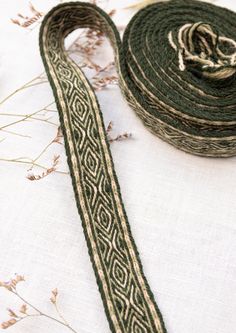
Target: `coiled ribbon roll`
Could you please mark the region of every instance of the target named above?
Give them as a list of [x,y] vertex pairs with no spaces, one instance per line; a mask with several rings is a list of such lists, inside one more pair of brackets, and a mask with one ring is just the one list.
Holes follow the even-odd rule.
[[81,217],[91,259],[112,333],[162,333],[166,332],[162,317],[144,275],[136,247],[132,236],[122,200],[102,116],[94,91],[83,73],[67,55],[64,46],[64,38],[76,28],[88,28],[101,31],[108,37],[114,50],[115,59],[121,88],[129,103],[150,130],[162,139],[183,150],[198,155],[219,157],[236,155],[236,83],[235,79],[236,65],[236,14],[222,8],[196,1],[173,0],[150,5],[136,14],[129,24],[121,42],[118,31],[108,15],[96,6],[81,2],[64,3],[52,9],[44,19],[40,33],[40,49],[47,74],[55,96],[65,140],[66,150],[78,208]]
[[122,51],[119,51],[118,67],[121,78],[123,90],[133,108],[152,132],[164,140],[185,151],[197,155],[219,157],[236,155],[236,84],[235,77],[236,27],[235,22],[236,14],[228,10],[205,3],[194,1],[169,1],[149,6],[138,13],[130,22],[123,39]]

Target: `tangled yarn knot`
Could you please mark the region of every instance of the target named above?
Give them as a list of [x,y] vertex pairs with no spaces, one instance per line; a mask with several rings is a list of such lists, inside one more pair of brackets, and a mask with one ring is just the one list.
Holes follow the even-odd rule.
[[192,24],[190,23],[182,25],[175,35],[171,30],[168,36],[169,41],[173,49],[178,53],[179,64],[179,68],[182,72],[188,68],[204,77],[217,80],[226,79],[230,77],[236,73],[236,43],[233,39],[222,36],[220,36],[218,32],[215,32],[210,24],[201,22],[199,22]]

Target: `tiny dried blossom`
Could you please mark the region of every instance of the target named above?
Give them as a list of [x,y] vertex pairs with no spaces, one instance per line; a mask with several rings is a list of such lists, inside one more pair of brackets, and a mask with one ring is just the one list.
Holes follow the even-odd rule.
[[27,20],[30,18],[27,16],[25,16],[20,13],[18,13],[17,16],[23,19]]
[[13,290],[10,284],[8,283],[10,282],[0,282],[0,287],[2,287],[10,291],[12,291]]
[[37,10],[35,8],[31,2],[29,2],[29,7],[32,13],[37,14],[39,14],[37,13],[43,14],[41,13]]
[[13,19],[11,18],[12,23],[16,24],[20,26],[21,26],[21,24],[19,20],[15,19]]
[[8,308],[7,310],[10,317],[17,318],[19,317],[12,309]]
[[25,304],[23,304],[20,308],[19,312],[23,314],[27,315],[27,305]]
[[25,281],[25,280],[24,276],[20,275],[16,275],[15,278],[10,280],[12,286],[15,288],[18,283],[24,281]]
[[107,134],[112,130],[113,126],[113,122],[111,120],[108,125],[106,130]]
[[111,17],[114,16],[116,12],[116,11],[117,10],[113,9],[107,14]]
[[6,329],[12,326],[17,323],[17,320],[13,318],[11,319],[9,319],[9,320],[2,323],[1,326],[2,329]]
[[56,136],[53,140],[52,142],[55,143],[62,144],[61,141],[62,137],[63,139],[62,129],[61,131],[61,126],[59,126],[57,132]]
[[54,304],[56,304],[58,293],[58,291],[56,287],[53,291],[52,289],[52,295],[50,299],[50,301]]
[[15,275],[17,276],[15,278],[10,280],[11,281],[4,282],[0,281],[0,287],[2,287],[8,290],[8,291],[12,291],[16,289],[17,284],[20,282],[25,281],[23,276],[19,275]]

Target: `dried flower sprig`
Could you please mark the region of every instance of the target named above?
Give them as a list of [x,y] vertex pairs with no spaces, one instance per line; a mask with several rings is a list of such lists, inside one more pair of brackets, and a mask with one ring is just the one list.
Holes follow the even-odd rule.
[[[105,40],[105,36],[103,32],[99,31],[95,31],[91,29],[83,29],[82,31],[74,43],[70,46],[68,50],[68,54],[70,55],[74,54],[79,57],[79,63],[80,67],[94,70],[95,74],[91,78],[90,80],[95,90],[100,90],[105,88],[109,85],[118,83],[118,77],[114,74],[115,68],[114,62],[110,62],[106,65],[102,66],[96,62],[94,59],[97,52],[98,48],[102,47]],[[117,11],[114,9],[107,14],[112,17]],[[96,4],[96,1],[89,1]]]
[[[11,163],[22,164],[30,166],[31,169],[32,164],[35,167],[37,167],[46,171],[51,168],[49,168],[39,163],[34,163],[33,160],[27,157],[20,157],[18,158],[9,159],[7,158],[0,158],[0,161],[3,162]],[[55,169],[53,172],[64,175],[68,175],[70,173],[63,171],[62,171]],[[30,170],[29,168],[28,171]]]
[[11,19],[12,23],[24,28],[28,28],[40,20],[44,15],[44,13],[39,11],[33,6],[31,2],[30,1],[29,6],[30,12],[33,14],[29,17],[30,16],[21,15],[23,14],[19,13],[17,15],[19,19]]
[[61,139],[62,139],[62,135],[60,125],[57,130],[56,136],[49,142],[37,156],[34,160],[33,158],[32,168],[29,169],[32,170],[33,166],[33,164],[39,160],[42,156],[49,148],[52,144],[56,143],[58,144],[62,144]]
[[61,325],[74,333],[79,333],[74,329],[73,329],[69,323],[65,319],[61,312],[59,311],[58,302],[58,295],[59,293],[57,288],[52,290],[51,293],[50,302],[54,305],[58,318],[52,316],[40,310],[35,306],[28,301],[21,295],[17,289],[17,286],[19,282],[25,281],[24,277],[20,275],[16,275],[14,278],[7,282],[0,282],[0,287],[4,288],[9,292],[15,295],[19,300],[23,302],[23,303],[17,311],[10,308],[7,309],[8,315],[9,315],[9,319],[1,323],[1,329],[7,329],[18,323],[26,318],[40,317],[44,317],[53,321]]
[[122,134],[118,135],[114,138],[113,139],[110,135],[111,130],[112,132],[113,126],[113,122],[110,121],[107,127],[106,131],[108,139],[109,142],[112,143],[116,141],[119,141],[131,138],[132,137],[132,133],[128,133],[126,132]]
[[[14,159],[10,159],[0,158],[0,161],[11,162],[12,162],[31,165],[30,166],[28,170],[29,173],[26,178],[32,181],[35,180],[39,180],[44,178],[54,172],[66,174],[68,174],[67,172],[57,171],[57,167],[59,163],[59,161],[60,155],[55,155],[53,159],[52,166],[50,167],[45,167],[39,164],[38,162],[39,160],[42,156],[49,148],[49,147],[55,143],[61,145],[63,136],[61,131],[61,127],[59,126],[57,130],[56,136],[49,142],[37,156],[33,159],[22,157],[21,157]],[[38,167],[43,169],[45,170],[41,173],[43,174],[35,175],[32,171],[34,167]],[[38,111],[37,112],[37,113],[43,111],[41,110],[45,110],[45,108]],[[46,107],[50,107],[53,103],[51,103]],[[22,121],[24,120],[20,120],[18,122]],[[36,114],[36,111],[35,113],[32,114]]]
[[[35,175],[32,171],[27,175],[27,179],[31,180],[32,181],[36,180],[40,180],[46,177],[52,173],[55,172],[57,167],[59,163],[60,155],[55,155],[53,159],[53,163],[51,167],[46,169],[46,170],[42,172],[42,174]],[[32,170],[31,168],[30,170]]]
[[20,275],[16,275],[14,278],[9,280],[10,281],[4,282],[0,281],[0,287],[2,287],[8,290],[9,291],[14,292],[12,291],[16,290],[16,288],[18,284],[19,283],[25,281],[24,276]]
[[32,164],[30,168],[27,170],[30,172],[26,178],[32,181],[35,180],[39,180],[44,178],[54,172],[55,172],[57,167],[59,163],[60,155],[55,155],[53,159],[53,162],[51,167],[46,169],[41,175],[35,175],[32,171],[37,162],[42,156],[49,148],[52,144],[56,143],[57,144],[62,144],[63,135],[62,134],[61,127],[59,126],[57,130],[56,136],[48,143],[36,158],[32,160]]
[[95,90],[101,90],[105,88],[110,85],[116,85],[118,84],[118,80],[117,76],[111,75],[112,76],[101,77],[103,78],[96,77],[96,78],[92,80],[92,84]]

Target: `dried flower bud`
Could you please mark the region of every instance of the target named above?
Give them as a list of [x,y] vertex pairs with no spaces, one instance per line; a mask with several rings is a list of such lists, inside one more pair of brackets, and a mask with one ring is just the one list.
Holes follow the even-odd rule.
[[112,121],[110,121],[107,127],[106,132],[108,133],[112,130],[113,126],[113,125]]
[[31,12],[37,16],[41,17],[43,14],[44,13],[42,13],[37,10],[36,9],[30,1],[29,5],[29,9],[30,7]]
[[116,12],[116,10],[114,9],[112,10],[107,14],[110,16],[110,17],[114,15]]
[[25,304],[23,304],[20,308],[19,312],[26,315],[27,313],[27,305]]
[[16,275],[16,276],[15,278],[10,280],[10,284],[13,289],[15,289],[18,283],[24,281],[25,281],[24,277],[20,275]]
[[52,142],[54,143],[58,143],[61,144],[61,138],[63,138],[62,129],[61,131],[61,126],[59,126],[57,132],[56,137],[54,138]]
[[25,16],[20,13],[18,13],[17,16],[23,19],[29,19],[29,17],[27,16]]
[[60,155],[55,155],[53,159],[53,167],[55,167],[59,162]]
[[17,284],[19,282],[25,281],[25,280],[24,276],[20,275],[16,275]]
[[52,292],[52,294],[56,297],[58,294],[58,289],[56,287]]
[[30,1],[29,3],[29,7],[32,12],[35,13],[37,12],[35,8],[34,7]]
[[7,322],[2,322],[1,325],[2,330],[3,329],[7,329],[9,327]]
[[12,291],[12,287],[11,283],[7,282],[0,282],[0,287],[2,287],[8,290],[8,291]]
[[7,310],[9,314],[9,316],[14,318],[18,318],[18,316],[12,309],[8,308]]
[[11,19],[12,23],[16,24],[20,26],[21,26],[21,24],[19,20],[15,19]]
[[56,287],[53,291],[52,289],[52,295],[50,299],[50,300],[54,305],[56,303],[58,292],[57,288]]
[[26,178],[32,181],[37,180],[34,174],[32,172],[28,174]]
[[9,327],[14,325],[17,321],[17,320],[13,318],[7,321],[2,323],[1,326],[2,329],[6,329],[9,328]]

